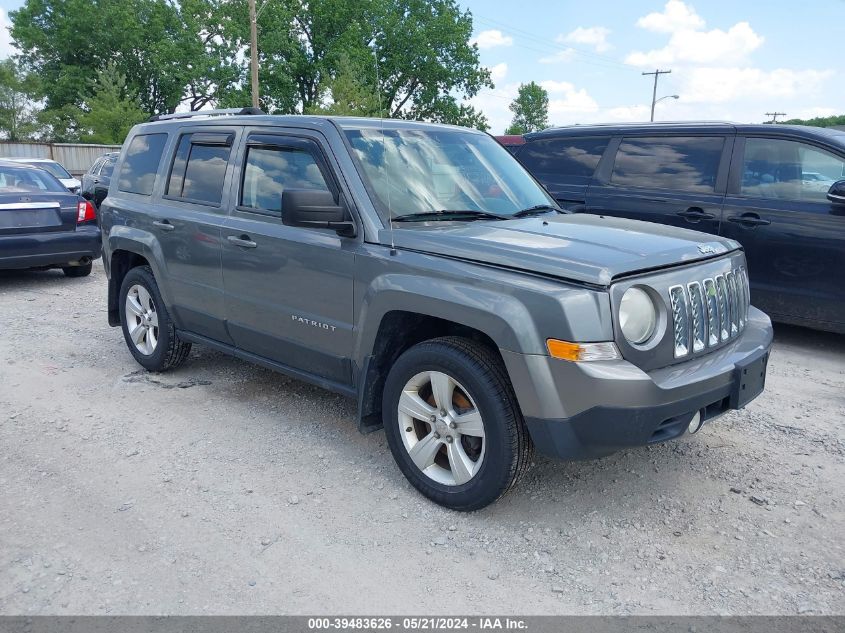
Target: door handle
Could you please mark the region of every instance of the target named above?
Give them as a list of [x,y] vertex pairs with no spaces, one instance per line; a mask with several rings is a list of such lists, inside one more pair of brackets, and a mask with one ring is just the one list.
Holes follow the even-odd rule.
[[677,212],[677,215],[686,219],[691,222],[697,222],[703,220],[715,219],[715,214],[705,212],[704,210],[698,207],[691,207],[685,210]]
[[251,240],[248,235],[234,236],[231,235],[227,237],[228,241],[237,246],[245,248],[255,248],[259,245],[256,242]]
[[153,221],[153,225],[159,228],[164,231],[173,231],[176,227],[167,220],[160,221]]
[[757,214],[744,214],[737,216],[731,216],[726,219],[731,222],[736,223],[748,228],[752,228],[759,226],[770,225],[771,221],[760,218]]

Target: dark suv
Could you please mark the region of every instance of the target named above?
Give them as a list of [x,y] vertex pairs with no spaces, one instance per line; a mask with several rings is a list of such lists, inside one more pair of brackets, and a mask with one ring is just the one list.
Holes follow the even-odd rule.
[[603,456],[621,448],[670,440],[692,432],[729,410],[742,407],[762,392],[772,334],[769,317],[750,306],[744,255],[736,241],[692,231],[627,220],[565,213],[509,153],[485,133],[463,128],[406,121],[202,113],[174,115],[133,128],[122,150],[102,212],[104,263],[109,278],[108,323],[121,327],[130,352],[147,370],[164,371],[183,363],[193,342],[206,345],[358,399],[358,423],[365,432],[383,427],[399,468],[420,492],[448,507],[470,511],[492,502],[512,486],[530,464],[532,447],[566,459]]
[[117,152],[109,152],[97,159],[89,170],[82,177],[81,185],[79,193],[86,199],[91,201],[98,210],[106,196],[110,185],[113,172],[119,153]]
[[753,303],[768,313],[774,320],[845,333],[845,181],[845,131],[786,125],[741,125],[725,123],[660,123],[624,125],[583,125],[552,129],[526,135],[521,145],[508,138],[509,148],[563,206],[577,211],[631,218],[690,228],[735,239],[743,245],[748,261]]

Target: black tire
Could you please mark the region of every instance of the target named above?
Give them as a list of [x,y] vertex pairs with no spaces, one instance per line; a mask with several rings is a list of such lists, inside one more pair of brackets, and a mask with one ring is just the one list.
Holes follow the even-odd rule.
[[93,264],[90,261],[88,264],[77,266],[71,266],[63,267],[62,269],[65,276],[72,278],[78,278],[88,276],[92,271]]
[[[533,447],[514,393],[502,362],[493,351],[468,339],[457,337],[445,337],[420,343],[402,354],[388,374],[383,395],[383,421],[389,446],[400,469],[413,486],[425,496],[444,507],[460,511],[474,511],[493,503],[510,490],[527,471],[533,454]],[[447,485],[430,478],[413,462],[403,441],[399,425],[398,402],[406,384],[417,374],[426,371],[438,371],[448,374],[465,388],[481,415],[484,427],[484,458],[477,472],[468,482],[458,485]]]
[[[191,350],[191,344],[180,339],[173,324],[159,290],[150,266],[140,266],[130,270],[122,282],[119,295],[119,309],[122,330],[126,344],[136,361],[146,369],[155,372],[163,372],[176,368],[184,362]],[[131,288],[136,285],[141,286],[148,292],[153,302],[158,319],[157,336],[157,343],[151,355],[142,353],[131,339],[126,312],[126,297]]]

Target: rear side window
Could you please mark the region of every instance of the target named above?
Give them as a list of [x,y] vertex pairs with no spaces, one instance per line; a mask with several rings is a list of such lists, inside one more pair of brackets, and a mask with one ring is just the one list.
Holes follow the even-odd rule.
[[118,187],[120,191],[150,196],[152,194],[156,175],[167,138],[167,134],[145,134],[135,136],[126,151],[125,157],[119,174]]
[[704,193],[714,192],[717,175],[725,139],[719,137],[678,137],[670,138],[656,137],[652,138],[633,138],[623,139],[616,157],[611,179],[614,184]]
[[233,134],[215,134],[195,133],[182,136],[175,155],[166,193],[171,197],[217,205],[221,204],[225,174],[230,154]]
[[521,162],[540,180],[548,180],[553,182],[562,178],[571,177],[582,180],[591,178],[609,142],[609,138],[565,138],[544,140],[527,143],[517,154]]

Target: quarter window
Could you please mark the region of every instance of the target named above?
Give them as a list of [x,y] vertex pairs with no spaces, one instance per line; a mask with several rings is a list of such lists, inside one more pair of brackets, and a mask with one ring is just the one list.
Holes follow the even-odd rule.
[[175,155],[167,189],[167,196],[217,205],[221,204],[226,169],[231,149],[231,135],[205,134],[196,134],[182,135]]
[[714,192],[718,170],[725,139],[718,137],[686,137],[656,138],[634,138],[624,139],[620,146],[616,157],[611,179],[614,184],[703,193]]
[[120,171],[118,187],[120,191],[150,196],[152,193],[158,168],[167,139],[167,134],[145,134],[134,137],[126,151],[126,155]]
[[281,214],[282,192],[286,189],[309,189],[326,190],[330,189],[316,160],[310,151],[300,148],[294,148],[251,146],[248,150],[244,172],[240,206],[247,208]]
[[826,202],[826,194],[831,185],[838,180],[845,178],[845,160],[821,149],[799,142],[780,139],[750,138],[746,140],[743,168],[741,194],[758,198]]
[[578,138],[576,139],[554,139],[537,141],[526,144],[518,154],[520,160],[539,180],[552,182],[569,177],[587,179],[591,178],[609,142],[609,138]]

